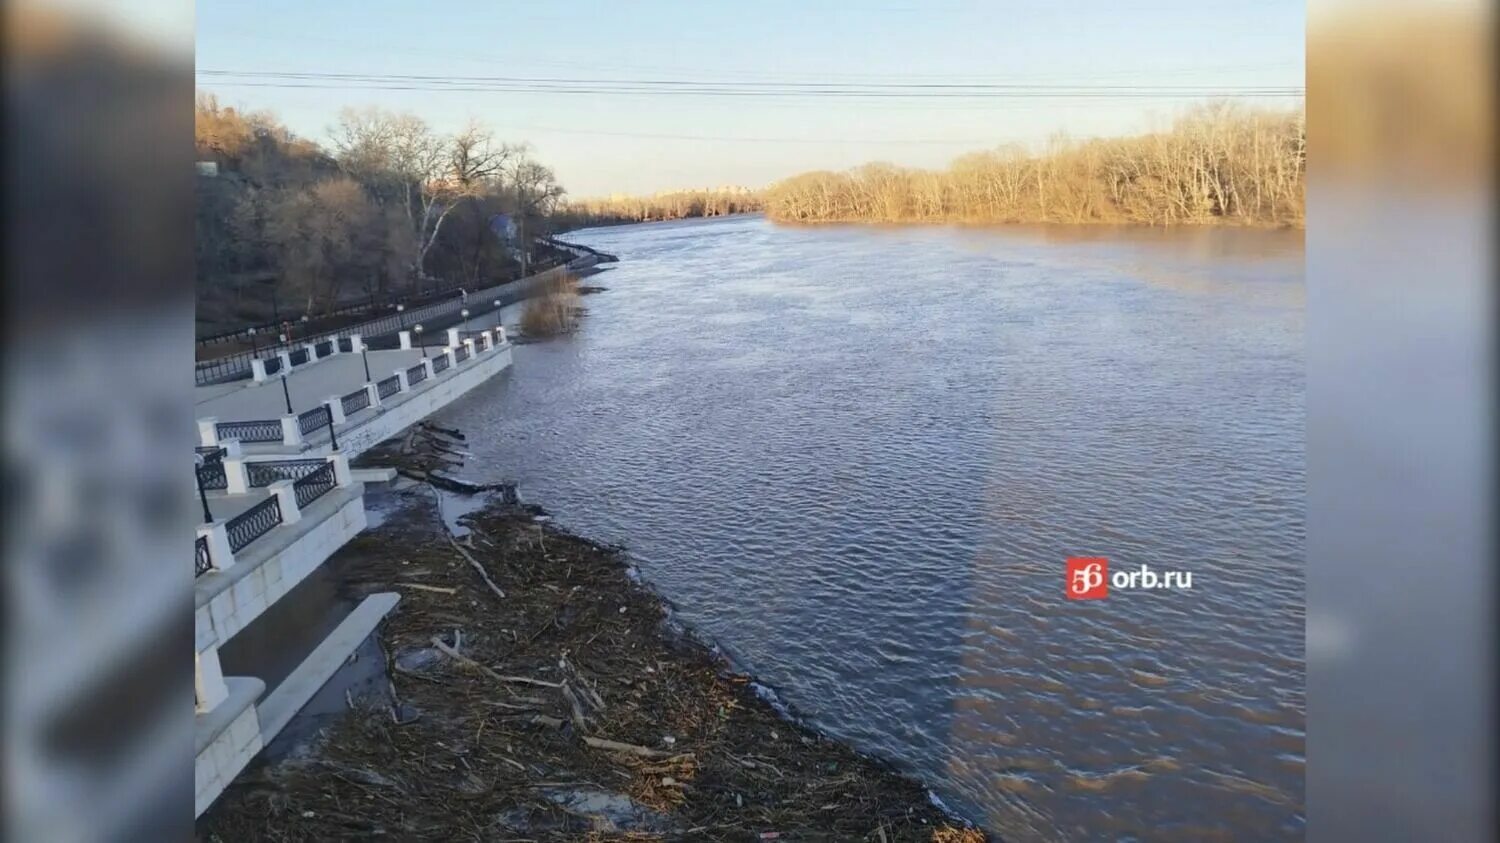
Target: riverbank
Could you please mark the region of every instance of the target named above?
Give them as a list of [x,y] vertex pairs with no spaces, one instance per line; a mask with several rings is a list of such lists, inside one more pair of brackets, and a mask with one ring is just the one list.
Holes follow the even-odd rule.
[[454,542],[439,516],[440,498],[426,485],[414,484],[402,494],[406,503],[332,559],[356,592],[398,591],[403,601],[376,634],[386,655],[389,692],[354,701],[354,709],[305,752],[249,772],[233,785],[199,823],[200,840],[309,839],[388,835],[401,839],[652,840],[787,840],[982,841],[985,837],[939,809],[921,784],[788,718],[768,691],[732,669],[715,651],[672,622],[669,605],[641,583],[622,552],[567,533],[536,509],[495,502],[461,519],[467,533]]

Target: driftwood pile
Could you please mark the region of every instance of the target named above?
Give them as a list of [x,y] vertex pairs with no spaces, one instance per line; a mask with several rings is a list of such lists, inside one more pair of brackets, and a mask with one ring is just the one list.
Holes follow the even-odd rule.
[[[283,761],[233,785],[198,823],[198,838],[211,841],[360,839],[376,836],[400,840],[849,840],[972,843],[986,838],[935,808],[921,784],[785,718],[701,644],[670,632],[662,599],[634,582],[621,553],[559,530],[539,510],[500,503],[463,518],[464,537],[450,535],[427,488],[412,488],[408,506],[349,544],[329,563],[357,592],[400,591],[403,600],[377,633],[386,654],[389,692],[355,702],[358,708],[324,734],[308,759]],[[452,431],[428,430],[450,441],[464,441]]]

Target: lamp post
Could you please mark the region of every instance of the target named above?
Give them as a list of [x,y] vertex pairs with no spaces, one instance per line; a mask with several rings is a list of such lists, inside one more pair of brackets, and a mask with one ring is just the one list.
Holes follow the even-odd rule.
[[493,305],[497,315],[496,323],[497,327],[501,325],[501,320],[499,315],[499,311],[501,307],[501,302],[498,298],[493,301]]
[[204,517],[204,523],[211,524],[213,520],[206,497],[206,493],[203,484],[201,469],[205,463],[204,456],[200,453],[194,455],[195,457],[195,476],[196,480]]
[[394,306],[398,314],[398,326],[400,329],[404,329],[404,312],[405,308],[404,304],[399,303]]
[[280,379],[283,389],[287,413],[290,414],[294,412],[292,408],[286,374],[283,370]]
[[258,346],[256,342],[257,329],[254,326],[247,329],[252,345],[252,357],[258,357]]
[[425,342],[423,335],[423,325],[418,324],[413,328],[417,336],[422,350],[423,358],[426,359],[427,357]]
[[363,341],[363,337],[360,340],[360,348],[366,381],[367,383],[372,381],[368,366],[367,350],[367,346]]

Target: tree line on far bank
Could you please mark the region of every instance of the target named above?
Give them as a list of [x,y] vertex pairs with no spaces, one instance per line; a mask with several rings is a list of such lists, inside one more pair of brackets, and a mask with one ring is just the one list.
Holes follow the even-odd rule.
[[721,216],[763,210],[763,200],[759,194],[744,188],[722,188],[706,190],[688,190],[665,192],[649,196],[618,196],[572,200],[560,205],[555,215],[560,227],[573,228],[601,225],[675,220],[688,218]]
[[199,95],[194,113],[197,160],[216,164],[216,174],[199,176],[196,226],[199,322],[233,324],[268,317],[269,292],[275,291],[282,315],[305,313],[314,317],[345,303],[383,300],[427,291],[442,283],[479,285],[518,272],[519,253],[497,235],[496,215],[507,215],[521,227],[521,236],[543,232],[563,190],[549,169],[532,158],[526,145],[502,142],[478,123],[451,134],[439,133],[417,117],[374,109],[344,110],[332,130],[330,148],[296,136],[270,114],[222,106],[213,96]]
[[1303,226],[1306,124],[1302,111],[1250,110],[1218,103],[1188,113],[1167,131],[1127,138],[1072,141],[1055,137],[1040,154],[1012,147],[964,155],[943,171],[917,170],[877,162],[845,172],[810,171],[776,183],[764,192],[766,214],[773,220],[792,222],[870,221],[875,222],[950,221],[985,222],[1140,223],[1156,225],[1216,222]]

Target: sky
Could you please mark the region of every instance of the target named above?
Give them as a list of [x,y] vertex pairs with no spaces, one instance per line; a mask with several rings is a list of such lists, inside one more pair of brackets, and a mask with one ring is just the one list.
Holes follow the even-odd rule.
[[[1057,132],[1076,137],[1128,134],[1159,128],[1208,94],[1297,89],[1303,85],[1305,5],[1283,0],[991,0],[760,0],[754,3],[573,0],[567,3],[222,0],[197,4],[197,85],[231,106],[271,110],[297,134],[324,142],[340,108],[371,106],[414,113],[445,132],[477,119],[506,141],[528,143],[574,197],[732,185],[758,187],[805,170],[847,168],[878,159],[908,166],[941,167],[963,153],[1010,143],[1038,145]],[[1281,107],[1299,104],[1298,96],[1246,96],[1249,106]],[[590,81],[524,84],[533,90],[498,90],[494,78]],[[971,89],[879,87],[895,85],[985,85],[980,97]],[[650,92],[602,91],[642,81],[657,83]],[[377,75],[354,83],[325,74]],[[584,93],[557,93],[558,85],[585,89]],[[319,74],[317,78],[273,76],[269,73]]]

